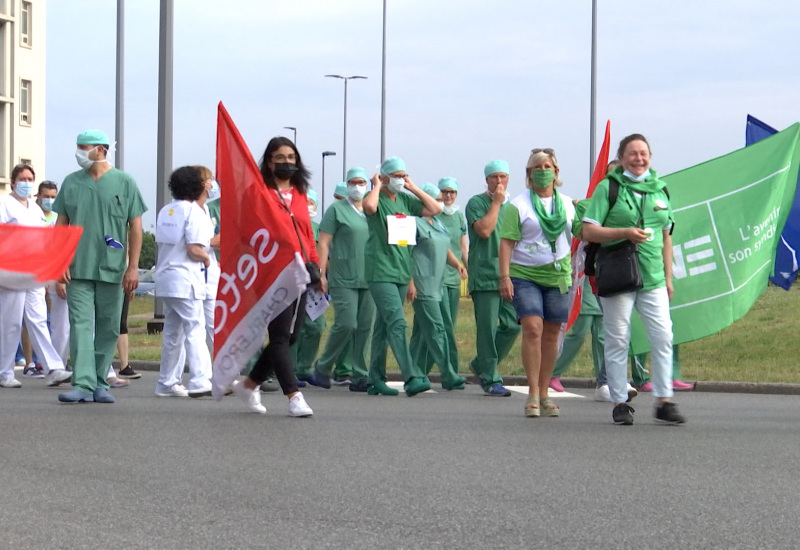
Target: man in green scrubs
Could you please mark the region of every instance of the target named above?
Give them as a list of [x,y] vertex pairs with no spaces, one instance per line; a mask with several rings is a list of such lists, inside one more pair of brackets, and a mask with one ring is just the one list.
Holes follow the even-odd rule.
[[123,291],[131,295],[138,286],[138,265],[142,240],[142,215],[147,209],[134,179],[128,174],[112,167],[106,159],[110,141],[104,132],[97,130],[88,130],[78,134],[76,158],[82,169],[67,176],[52,208],[58,213],[57,225],[78,225],[84,228],[74,259],[65,277],[70,324],[70,353],[73,364],[73,390],[59,395],[59,402],[93,402],[112,403],[116,400],[108,391],[106,376],[118,340],[123,296]]
[[473,303],[476,326],[476,356],[470,363],[471,370],[478,376],[486,396],[510,396],[511,392],[503,386],[497,369],[498,365],[508,354],[520,331],[512,304],[502,299],[499,293],[499,216],[506,207],[506,190],[509,178],[509,165],[506,161],[496,160],[487,164],[484,170],[488,191],[470,198],[465,210],[469,233],[468,284]]
[[411,255],[409,247],[403,243],[389,245],[388,218],[412,216],[435,216],[441,212],[441,207],[436,200],[425,193],[409,178],[404,160],[392,156],[381,163],[380,175],[373,176],[373,189],[362,202],[370,233],[367,245],[369,256],[366,266],[366,277],[377,311],[372,340],[368,393],[372,395],[397,395],[397,391],[386,384],[386,362],[387,344],[391,347],[403,375],[406,395],[412,396],[430,389],[430,383],[426,375],[414,362],[411,356],[406,338],[407,324],[402,306],[411,276]]

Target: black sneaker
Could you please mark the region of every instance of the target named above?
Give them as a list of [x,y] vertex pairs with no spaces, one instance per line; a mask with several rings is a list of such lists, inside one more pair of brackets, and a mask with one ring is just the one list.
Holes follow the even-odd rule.
[[686,422],[686,419],[678,412],[676,404],[671,402],[666,402],[659,405],[655,408],[655,417],[657,421],[672,424],[681,424]]
[[367,392],[368,386],[368,380],[364,378],[365,379],[360,379],[354,382],[351,382],[349,386],[349,391],[354,392]]
[[279,390],[279,385],[275,378],[269,377],[261,384],[260,389],[263,392],[275,392]]
[[119,370],[118,376],[122,378],[131,379],[137,379],[141,378],[141,374],[136,372],[132,369],[130,365],[126,365],[124,368]]
[[633,425],[633,414],[635,411],[631,406],[626,403],[622,403],[615,406],[612,413],[612,418],[615,424],[629,425]]

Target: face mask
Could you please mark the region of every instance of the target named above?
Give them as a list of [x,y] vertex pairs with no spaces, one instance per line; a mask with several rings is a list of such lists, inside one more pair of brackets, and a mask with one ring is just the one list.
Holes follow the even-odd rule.
[[43,210],[47,212],[51,212],[52,211],[52,207],[55,199],[51,198],[42,198],[41,201],[41,206]]
[[355,201],[359,201],[363,199],[367,192],[367,188],[366,184],[362,185],[348,185],[348,195],[351,200]]
[[18,196],[23,198],[27,198],[31,194],[33,186],[31,182],[23,181],[17,181],[14,192]]
[[650,174],[650,170],[648,168],[642,175],[638,176],[635,175],[628,170],[624,170],[623,175],[629,179],[637,182],[641,182],[645,180]]
[[405,178],[389,178],[388,189],[393,193],[397,193],[404,189],[405,183]]
[[309,205],[308,208],[310,218],[312,218],[316,217],[317,213],[317,210],[315,206]]
[[545,188],[549,186],[553,183],[555,176],[555,171],[551,169],[534,169],[531,174],[531,180],[533,184],[537,187],[541,188]]
[[276,163],[274,168],[273,173],[275,177],[281,180],[290,180],[294,173],[298,171],[298,167],[293,163]]
[[449,206],[443,204],[443,213],[447,215],[452,215],[458,210],[458,206],[454,204]]
[[220,189],[216,183],[213,183],[211,189],[208,190],[208,200],[214,200],[219,198],[220,196]]
[[96,147],[90,150],[84,150],[78,149],[75,154],[76,160],[80,167],[85,169],[89,169],[93,166],[94,162],[99,162],[93,160],[89,158],[89,153],[95,149]]

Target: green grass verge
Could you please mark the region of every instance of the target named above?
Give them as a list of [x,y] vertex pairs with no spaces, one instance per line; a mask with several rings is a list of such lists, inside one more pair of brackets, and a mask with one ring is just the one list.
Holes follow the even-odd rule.
[[[800,377],[797,367],[798,347],[795,336],[800,333],[800,317],[795,314],[800,308],[800,286],[796,285],[789,292],[770,286],[746,316],[719,333],[681,346],[682,377],[688,380],[799,383]],[[147,335],[146,324],[152,319],[153,297],[138,297],[131,303],[129,322],[131,359],[158,361],[160,357],[161,335]],[[475,353],[473,308],[470,299],[461,299],[456,331],[462,373],[468,371],[466,363]],[[573,365],[564,376],[593,377],[593,371],[588,340]],[[524,375],[520,357],[519,340],[499,369],[503,375]],[[387,366],[389,370],[398,370],[397,364],[390,352]],[[413,316],[410,305],[406,305],[406,316],[411,327]],[[332,309],[326,312],[329,328],[332,323]],[[323,337],[322,347],[327,337],[327,332]]]

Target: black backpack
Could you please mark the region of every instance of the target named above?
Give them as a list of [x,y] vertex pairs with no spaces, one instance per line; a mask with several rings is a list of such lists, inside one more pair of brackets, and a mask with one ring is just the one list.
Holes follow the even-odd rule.
[[[591,242],[585,248],[585,258],[584,271],[586,276],[595,276],[595,270],[596,254],[602,244]],[[608,211],[610,212],[617,200],[619,192],[619,182],[613,179],[609,179],[609,185],[608,198],[609,206]],[[670,196],[666,185],[663,189],[669,200]],[[672,229],[670,229],[670,234],[672,234]]]

